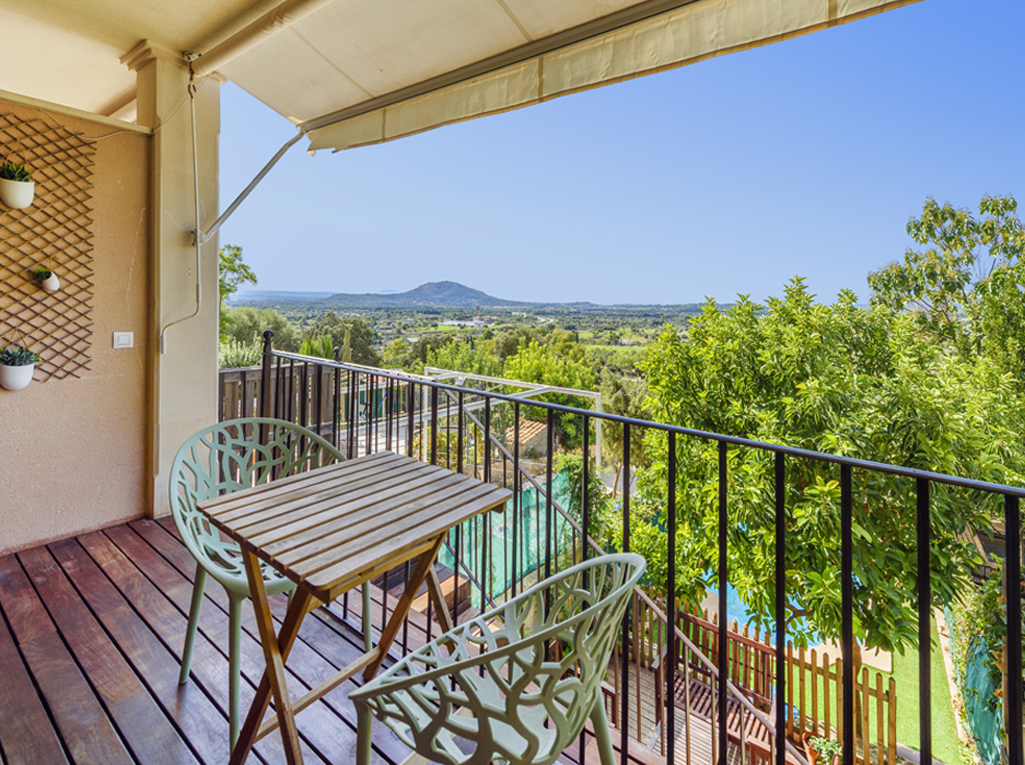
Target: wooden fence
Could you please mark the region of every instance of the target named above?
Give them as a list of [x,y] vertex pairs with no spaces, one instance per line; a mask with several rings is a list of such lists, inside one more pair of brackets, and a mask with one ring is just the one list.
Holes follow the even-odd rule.
[[[370,390],[364,381],[357,389],[351,388],[347,371],[298,363],[275,368],[271,378],[270,400],[274,402],[280,416],[297,422],[331,440],[339,438],[339,431],[345,431],[351,426],[374,425],[375,435],[386,418],[396,421],[406,413],[406,389],[404,384],[395,384],[390,395],[383,386]],[[259,415],[262,392],[262,367],[251,368],[223,370],[219,373],[218,402],[220,421]],[[367,436],[360,430],[359,437]]]
[[[841,708],[843,664],[840,658],[833,659],[821,649],[796,648],[789,642],[786,651],[786,677],[787,737],[798,745],[805,734],[841,740],[843,735]],[[896,747],[897,693],[894,679],[863,665],[855,668],[854,702],[855,706],[857,761],[863,765],[896,765]],[[757,707],[774,716],[775,680],[776,676],[775,645],[755,630],[753,635],[746,624],[741,628],[735,620],[728,628],[726,663],[729,677]],[[719,641],[717,615],[678,604],[679,628],[713,663],[719,664]],[[714,682],[706,666],[693,658],[688,658],[688,670],[692,675],[703,676],[710,686]],[[684,654],[682,650],[676,660],[680,667]],[[657,641],[665,642],[660,634]]]

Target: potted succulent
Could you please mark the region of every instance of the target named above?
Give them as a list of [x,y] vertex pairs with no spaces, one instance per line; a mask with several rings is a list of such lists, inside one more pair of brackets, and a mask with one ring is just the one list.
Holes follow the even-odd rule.
[[60,280],[52,270],[41,266],[33,271],[33,277],[47,292],[56,292],[60,287]]
[[0,387],[9,390],[19,390],[27,387],[33,377],[35,365],[42,361],[39,355],[25,347],[14,345],[0,351]]
[[35,184],[31,179],[31,173],[25,165],[19,165],[9,161],[5,161],[0,164],[0,200],[9,207],[16,209],[28,208],[33,202]]

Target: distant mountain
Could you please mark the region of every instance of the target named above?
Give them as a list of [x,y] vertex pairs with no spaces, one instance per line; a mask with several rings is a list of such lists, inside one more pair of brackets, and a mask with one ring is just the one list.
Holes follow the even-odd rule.
[[[654,311],[660,314],[682,312],[695,314],[701,312],[701,303],[668,305],[626,304],[602,305],[589,302],[551,303],[505,300],[451,281],[429,282],[406,292],[387,291],[360,294],[261,290],[240,290],[231,300],[232,305],[249,305],[287,309],[340,310],[394,308],[399,309],[501,307],[540,310],[562,313],[614,312],[628,314],[648,315]],[[730,304],[722,304],[720,308],[727,309]]]
[[342,293],[332,295],[317,303],[325,307],[338,308],[371,307],[375,308],[394,307],[482,307],[493,306],[502,307],[531,305],[524,302],[506,300],[495,297],[452,281],[427,283],[405,292],[387,294],[377,293],[350,294]]

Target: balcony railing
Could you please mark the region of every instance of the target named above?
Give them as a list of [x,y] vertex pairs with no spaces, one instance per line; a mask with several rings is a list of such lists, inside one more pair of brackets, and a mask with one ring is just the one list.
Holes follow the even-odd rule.
[[[626,617],[606,688],[607,708],[623,763],[654,751],[672,763],[739,762],[805,765],[800,734],[811,730],[842,743],[843,765],[895,763],[896,691],[849,660],[831,661],[789,645],[785,625],[773,629],[771,642],[754,639],[729,625],[727,615],[727,538],[731,527],[729,451],[755,450],[771,455],[774,479],[774,520],[770,529],[745,529],[774,534],[775,564],[765,575],[775,583],[775,614],[785,614],[787,538],[800,532],[787,526],[787,463],[804,460],[835,466],[840,478],[841,656],[854,657],[854,554],[858,544],[854,534],[854,475],[885,474],[914,482],[918,571],[930,571],[930,495],[937,486],[1002,497],[1006,542],[1005,582],[1021,582],[1020,501],[1025,489],[776,445],[451,385],[418,376],[275,351],[267,332],[262,369],[221,371],[221,419],[260,414],[297,422],[325,436],[352,458],[387,448],[512,488],[513,496],[504,518],[484,516],[453,530],[443,552],[457,618],[502,601],[537,580],[604,551],[597,542],[589,491],[560,502],[554,464],[556,417],[572,416],[579,425],[581,456],[592,453],[596,420],[622,425],[621,529],[617,544],[630,550],[632,488],[631,431],[662,432],[668,445],[665,521],[668,549],[666,598],[638,589]],[[718,507],[717,618],[699,616],[672,597],[677,579],[677,446],[689,438],[717,444]],[[932,761],[932,680],[931,669],[932,577],[917,576],[919,738],[919,762]],[[1007,596],[1007,677],[1017,679],[1006,703],[1006,761],[1022,765],[1022,719],[1021,592],[1016,586]],[[545,424],[543,456],[524,454],[520,432],[526,416]],[[388,590],[409,573],[396,570],[383,579],[385,619],[388,611]],[[596,761],[583,735],[577,752],[568,755],[579,762]],[[591,463],[584,458],[582,486],[589,486]],[[916,690],[901,688],[902,698]],[[427,604],[428,631],[433,619]],[[393,651],[407,650],[401,640]]]

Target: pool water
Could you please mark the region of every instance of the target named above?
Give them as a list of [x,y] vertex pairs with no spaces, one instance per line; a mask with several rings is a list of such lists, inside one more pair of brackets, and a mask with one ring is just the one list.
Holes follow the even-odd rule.
[[[732,625],[734,620],[741,627],[751,621],[752,613],[745,605],[734,587],[727,586],[727,612],[728,624]],[[812,631],[807,633],[808,645],[814,646],[825,642],[817,632]],[[775,640],[774,631],[763,629],[761,635],[763,639],[771,643]],[[715,600],[718,596],[718,592],[714,590],[708,590],[709,600]],[[793,637],[788,634],[788,641]]]
[[[486,590],[497,595],[512,587],[514,567],[517,580],[522,580],[544,564],[547,533],[545,493],[529,487],[522,490],[518,507],[509,499],[505,512],[477,519],[472,526],[464,529],[461,544],[461,560],[479,583],[481,579],[480,545],[486,537],[488,553]],[[553,511],[553,557],[570,551],[574,538],[570,524],[560,515]],[[752,615],[733,586],[727,586],[727,623],[749,624]],[[553,476],[553,499],[566,509],[571,506],[568,478],[563,473]],[[439,562],[450,568],[454,567],[455,536],[450,534],[449,543],[439,552]],[[478,587],[472,587],[473,607],[481,608]],[[809,646],[824,642],[814,632],[809,638]],[[711,589],[708,593],[711,603],[717,598],[717,592]],[[771,643],[773,632],[762,633]]]

